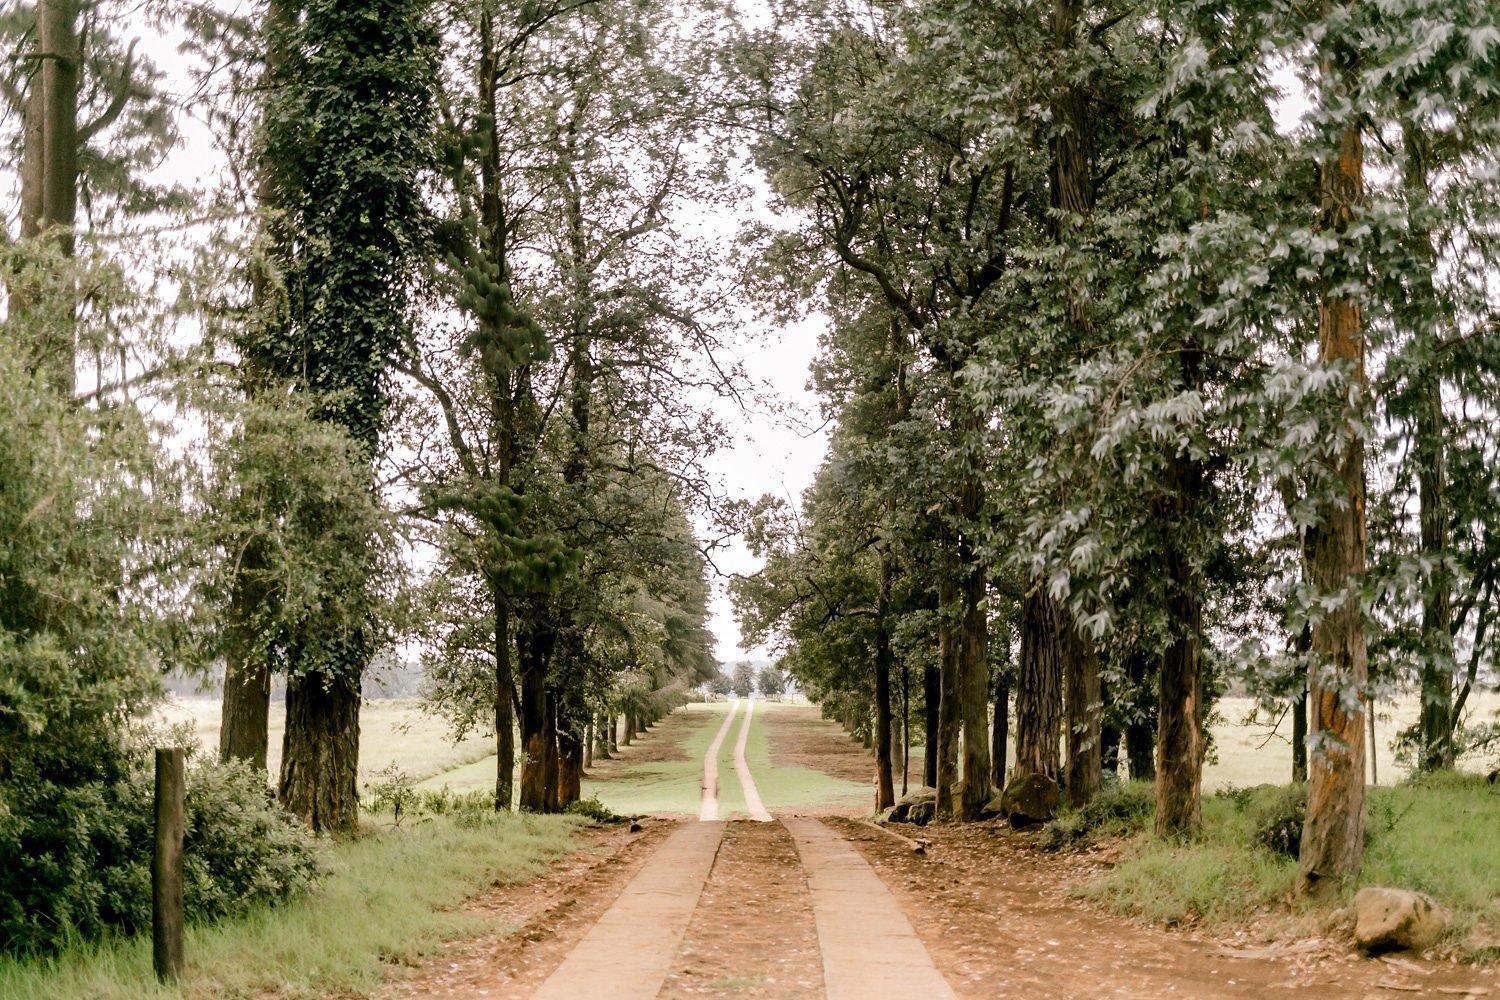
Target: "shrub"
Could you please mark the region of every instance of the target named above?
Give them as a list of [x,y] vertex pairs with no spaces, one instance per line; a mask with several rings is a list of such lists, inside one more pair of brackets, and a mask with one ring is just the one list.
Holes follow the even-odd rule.
[[1269,789],[1265,793],[1249,799],[1243,809],[1247,810],[1253,823],[1253,841],[1274,854],[1289,858],[1298,858],[1306,812],[1307,796],[1306,785],[1299,785]]
[[1056,850],[1090,837],[1101,835],[1126,835],[1144,828],[1154,813],[1155,802],[1152,785],[1142,782],[1109,784],[1089,802],[1079,809],[1065,812],[1044,829],[1037,841],[1043,849]]
[[[92,780],[69,785],[47,780],[10,782],[5,786],[0,814],[0,943],[14,953],[51,951],[69,937],[97,937],[107,932],[134,933],[149,927],[154,778],[144,741],[127,747],[125,778],[115,781]],[[277,902],[311,888],[321,873],[315,844],[271,799],[262,777],[244,766],[192,761],[186,775],[184,865],[184,904],[190,920],[214,919],[259,904]]]
[[603,804],[596,795],[586,799],[581,799],[570,804],[566,809],[566,813],[583,816],[597,823],[611,823],[620,821],[622,817]]

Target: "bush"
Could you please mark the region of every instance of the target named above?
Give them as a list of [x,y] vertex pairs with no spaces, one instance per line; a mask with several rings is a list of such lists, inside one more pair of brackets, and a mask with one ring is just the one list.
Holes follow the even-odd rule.
[[1250,799],[1246,806],[1253,823],[1254,841],[1274,854],[1289,858],[1298,858],[1307,802],[1306,785],[1299,785],[1271,789],[1267,793]]
[[[0,796],[0,940],[11,953],[51,951],[69,937],[96,937],[108,932],[135,933],[149,927],[154,778],[145,743],[139,741],[128,748],[126,777],[117,781],[87,781],[69,785],[47,780],[9,782]],[[193,761],[187,771],[184,859],[184,904],[190,920],[207,920],[287,898],[311,888],[322,872],[313,840],[274,804],[260,775],[243,766]]]
[[567,814],[583,816],[597,823],[609,823],[618,822],[623,818],[603,804],[596,795],[586,799],[581,799],[570,804],[566,809]]
[[1102,835],[1117,836],[1130,834],[1143,829],[1154,814],[1155,800],[1152,785],[1144,782],[1110,784],[1080,809],[1065,812],[1044,829],[1038,839],[1038,845],[1048,850],[1057,850],[1090,837]]

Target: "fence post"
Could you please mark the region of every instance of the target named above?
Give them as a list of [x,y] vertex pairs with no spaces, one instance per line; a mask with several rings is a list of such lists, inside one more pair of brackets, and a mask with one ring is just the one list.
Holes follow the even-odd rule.
[[183,969],[183,937],[184,929],[182,855],[185,827],[184,802],[184,750],[180,748],[158,748],[155,752],[155,821],[152,866],[152,922],[154,967],[158,978],[164,982],[179,982]]

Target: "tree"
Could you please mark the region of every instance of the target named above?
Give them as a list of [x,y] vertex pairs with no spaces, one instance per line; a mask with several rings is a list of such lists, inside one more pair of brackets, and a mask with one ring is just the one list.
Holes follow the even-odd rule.
[[756,671],[754,665],[748,661],[740,661],[735,665],[732,677],[732,688],[735,695],[740,698],[749,698],[753,693],[755,689]]
[[768,698],[775,697],[779,698],[784,692],[786,688],[786,677],[777,665],[764,666],[760,671],[757,678],[757,685],[760,692]]
[[[370,464],[379,453],[388,400],[389,366],[406,335],[406,287],[422,254],[423,213],[416,180],[432,149],[433,76],[436,40],[424,0],[394,0],[378,10],[340,0],[306,3],[299,21],[267,26],[290,37],[270,44],[286,53],[285,83],[268,92],[263,141],[281,165],[267,192],[272,221],[268,253],[281,292],[273,315],[245,343],[247,360],[268,377],[289,382],[310,397],[312,414],[341,428]],[[278,793],[283,806],[320,831],[350,832],[357,822],[358,720],[362,672],[379,644],[376,593],[370,580],[352,599],[366,601],[365,613],[280,637],[287,679],[287,718]],[[374,568],[373,538],[355,546],[353,556]]]

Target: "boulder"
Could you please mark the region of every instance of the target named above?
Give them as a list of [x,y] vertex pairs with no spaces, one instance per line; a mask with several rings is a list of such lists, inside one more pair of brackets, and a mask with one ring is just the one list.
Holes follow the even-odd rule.
[[1013,779],[1005,788],[1000,798],[998,813],[1007,817],[1013,827],[1018,829],[1046,822],[1053,818],[1060,802],[1060,791],[1056,782],[1043,774],[1027,774]]
[[929,787],[919,787],[901,798],[888,812],[883,821],[913,823],[924,825],[931,820],[935,808],[936,790]]
[[1357,892],[1354,904],[1356,921],[1355,934],[1357,945],[1368,952],[1396,950],[1421,950],[1434,944],[1447,928],[1449,915],[1428,896],[1418,892],[1393,888],[1367,887]]

